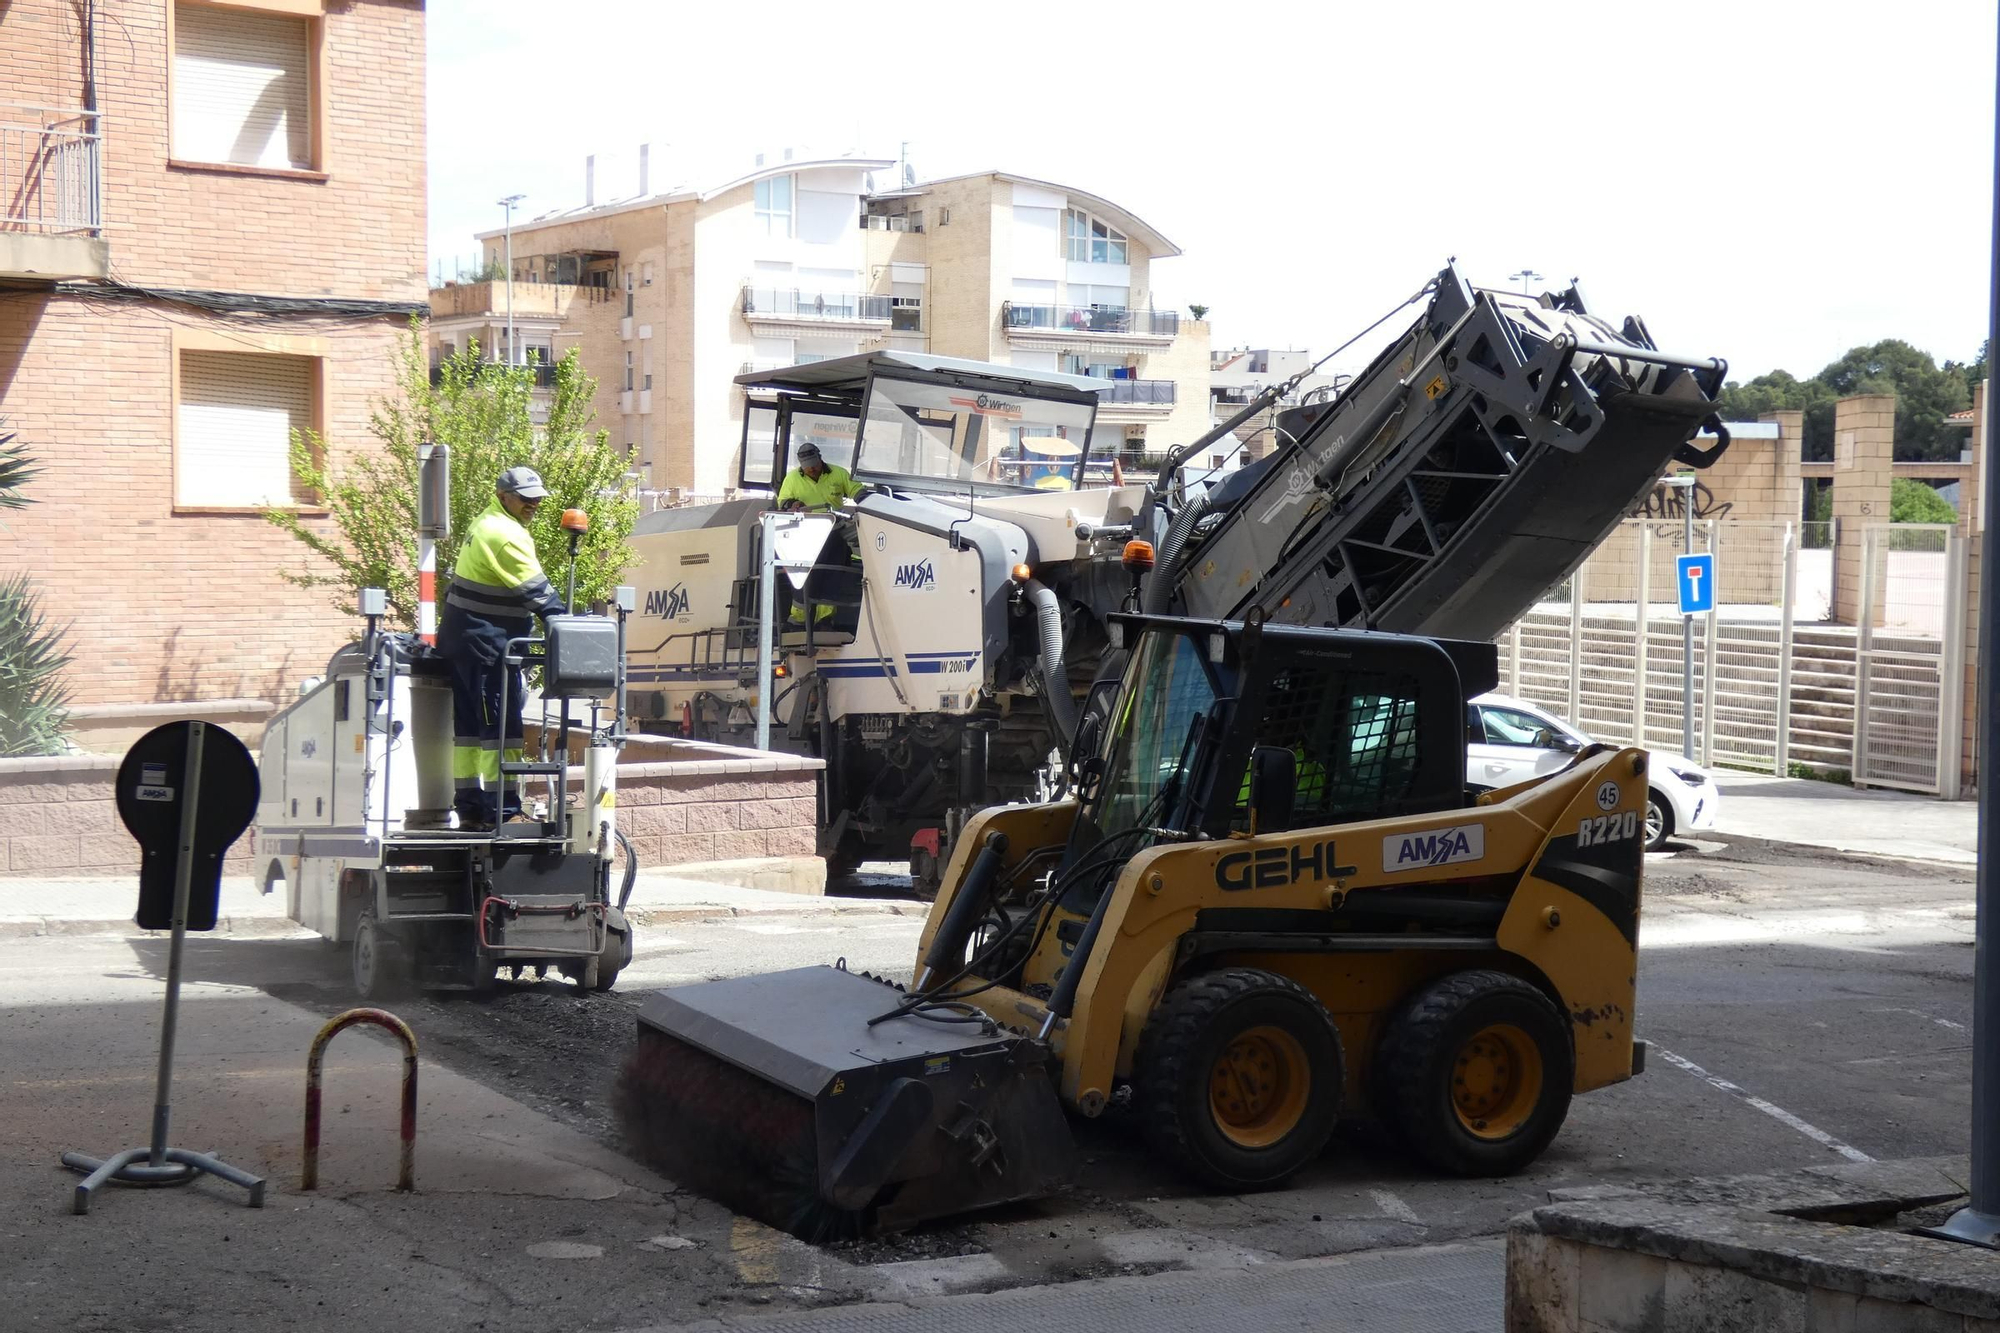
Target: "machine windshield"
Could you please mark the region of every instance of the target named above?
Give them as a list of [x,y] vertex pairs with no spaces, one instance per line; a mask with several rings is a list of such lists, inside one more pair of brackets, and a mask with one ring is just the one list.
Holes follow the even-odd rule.
[[1162,823],[1185,790],[1184,764],[1193,762],[1200,749],[1198,732],[1224,691],[1215,666],[1207,661],[1200,640],[1187,634],[1151,631],[1142,634],[1124,684],[1113,706],[1104,747],[1105,765],[1091,817],[1098,834],[1105,836]]
[[1075,489],[1082,474],[1095,407],[1090,405],[877,376],[872,382],[854,471],[859,475],[935,484],[943,488],[994,491]]

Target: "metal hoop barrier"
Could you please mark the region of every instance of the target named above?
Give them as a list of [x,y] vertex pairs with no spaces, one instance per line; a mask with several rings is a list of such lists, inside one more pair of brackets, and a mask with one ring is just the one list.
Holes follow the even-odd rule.
[[323,1026],[312,1043],[307,1063],[302,1190],[307,1192],[317,1187],[322,1101],[321,1095],[322,1063],[325,1048],[340,1031],[357,1024],[373,1024],[391,1031],[404,1046],[404,1071],[401,1102],[399,1191],[413,1191],[413,1163],[417,1102],[417,1043],[414,1033],[404,1021],[387,1011],[373,1008],[355,1008],[338,1015]]

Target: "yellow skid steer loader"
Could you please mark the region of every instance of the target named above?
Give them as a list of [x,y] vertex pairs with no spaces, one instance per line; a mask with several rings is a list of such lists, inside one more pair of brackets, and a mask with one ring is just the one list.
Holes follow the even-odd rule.
[[1496,685],[1496,652],[1489,644],[1264,623],[1255,611],[1243,623],[1120,614],[1110,626],[1127,668],[1091,692],[1073,751],[1074,800],[985,810],[959,840],[922,938],[911,987],[826,966],[672,988],[649,997],[620,1086],[619,1109],[631,1141],[672,1178],[808,1240],[889,1228],[1058,1190],[1073,1176],[1074,1150],[1065,1114],[1127,1116],[1157,1151],[1209,1185],[1232,1191],[1274,1186],[1323,1151],[1340,1117],[1376,1114],[1439,1171],[1486,1177],[1517,1171],[1536,1158],[1560,1129],[1572,1097],[1640,1073],[1646,1048],[1632,1037],[1647,757],[1641,750],[1590,746],[1559,774],[1476,796],[1465,789],[1466,700]]

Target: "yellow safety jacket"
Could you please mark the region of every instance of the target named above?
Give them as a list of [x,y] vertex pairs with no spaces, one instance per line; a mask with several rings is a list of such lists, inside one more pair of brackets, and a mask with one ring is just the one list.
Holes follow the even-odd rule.
[[532,538],[523,525],[506,512],[497,499],[471,525],[457,553],[439,632],[439,649],[447,654],[466,651],[486,662],[496,661],[504,651],[507,639],[531,634],[534,617],[562,613],[566,608],[542,570]]
[[838,509],[840,499],[858,495],[861,489],[847,470],[837,465],[827,464],[816,481],[799,468],[794,468],[785,476],[777,495],[776,505],[781,508],[796,499],[808,510]]

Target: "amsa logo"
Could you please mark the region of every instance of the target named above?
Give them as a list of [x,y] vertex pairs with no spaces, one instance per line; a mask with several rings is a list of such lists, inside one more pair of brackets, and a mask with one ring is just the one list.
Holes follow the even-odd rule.
[[896,568],[893,583],[894,588],[912,591],[930,590],[936,588],[936,576],[931,558],[925,558],[910,562],[901,563]]
[[1418,833],[1388,836],[1383,839],[1383,870],[1389,873],[1435,868],[1456,863],[1480,860],[1484,855],[1484,824],[1471,824]]
[[689,596],[683,583],[676,583],[672,588],[663,590],[656,589],[648,592],[643,614],[668,619],[679,619],[689,614],[691,607]]

